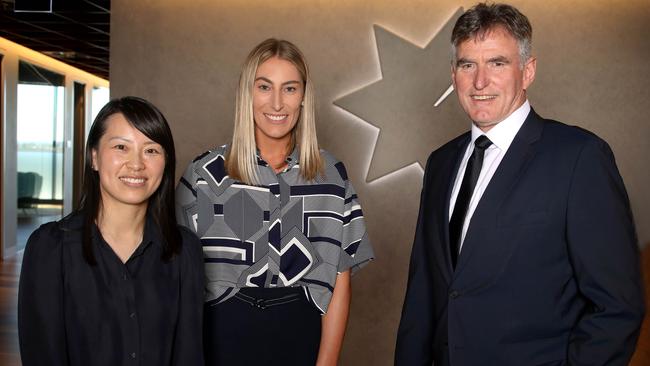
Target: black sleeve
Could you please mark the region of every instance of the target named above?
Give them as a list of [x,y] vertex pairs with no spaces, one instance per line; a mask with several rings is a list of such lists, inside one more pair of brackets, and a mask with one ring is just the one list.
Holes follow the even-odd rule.
[[615,163],[614,157],[608,145],[600,139],[588,142],[584,147],[576,164],[570,193],[567,214],[567,235],[569,250],[580,292],[590,305],[572,330],[568,352],[570,365],[627,365],[633,354],[644,314],[644,296],[640,272],[639,251],[627,194]]
[[60,231],[56,223],[50,223],[40,227],[30,236],[25,249],[20,277],[18,300],[18,317],[19,339],[22,362],[23,366],[50,365],[68,365],[64,318],[63,299],[63,275]]
[[172,364],[180,366],[193,365],[203,365],[202,328],[202,319],[204,299],[205,278],[202,246],[198,238],[187,228],[179,227],[183,236],[181,259],[180,305],[174,341],[173,360]]
[[425,173],[420,202],[420,206],[414,241],[411,254],[407,287],[401,318],[398,330],[395,357],[395,366],[430,366],[433,362],[434,327],[433,310],[433,290],[431,286],[431,263],[427,260],[431,257],[427,250],[431,243],[426,243],[423,233],[425,222],[424,212],[427,194],[427,173],[430,168],[430,156]]

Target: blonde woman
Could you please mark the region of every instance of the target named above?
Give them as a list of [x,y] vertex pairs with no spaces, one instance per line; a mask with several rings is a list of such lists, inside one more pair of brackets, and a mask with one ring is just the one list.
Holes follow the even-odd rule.
[[305,58],[295,45],[285,40],[268,39],[254,48],[244,63],[239,82],[233,138],[230,144],[218,147],[199,156],[188,167],[177,189],[177,219],[196,233],[202,240],[207,281],[204,328],[204,348],[207,365],[335,365],[338,359],[349,313],[351,273],[374,257],[367,237],[362,211],[343,164],[326,152],[318,148],[315,125],[313,89]]

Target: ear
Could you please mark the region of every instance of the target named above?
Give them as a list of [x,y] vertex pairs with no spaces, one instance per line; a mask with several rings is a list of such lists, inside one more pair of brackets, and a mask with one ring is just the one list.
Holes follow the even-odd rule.
[[523,71],[523,89],[527,91],[528,88],[533,82],[535,78],[536,68],[536,58],[531,56],[524,66]]
[[97,151],[94,149],[92,149],[91,152],[92,159],[91,166],[94,171],[98,171],[97,164]]

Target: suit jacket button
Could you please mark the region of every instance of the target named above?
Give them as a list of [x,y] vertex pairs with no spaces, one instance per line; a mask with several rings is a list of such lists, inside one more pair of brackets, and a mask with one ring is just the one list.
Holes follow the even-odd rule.
[[449,295],[451,299],[455,299],[461,295],[455,290],[453,290],[449,292]]

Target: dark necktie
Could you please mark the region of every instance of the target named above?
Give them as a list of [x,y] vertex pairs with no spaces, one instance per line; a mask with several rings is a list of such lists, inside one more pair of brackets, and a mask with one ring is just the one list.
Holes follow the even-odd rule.
[[451,258],[453,267],[456,267],[462,235],[462,231],[469,204],[482,168],[485,150],[493,143],[484,135],[480,135],[474,142],[475,146],[473,151],[468,161],[467,165],[449,224],[449,231]]

